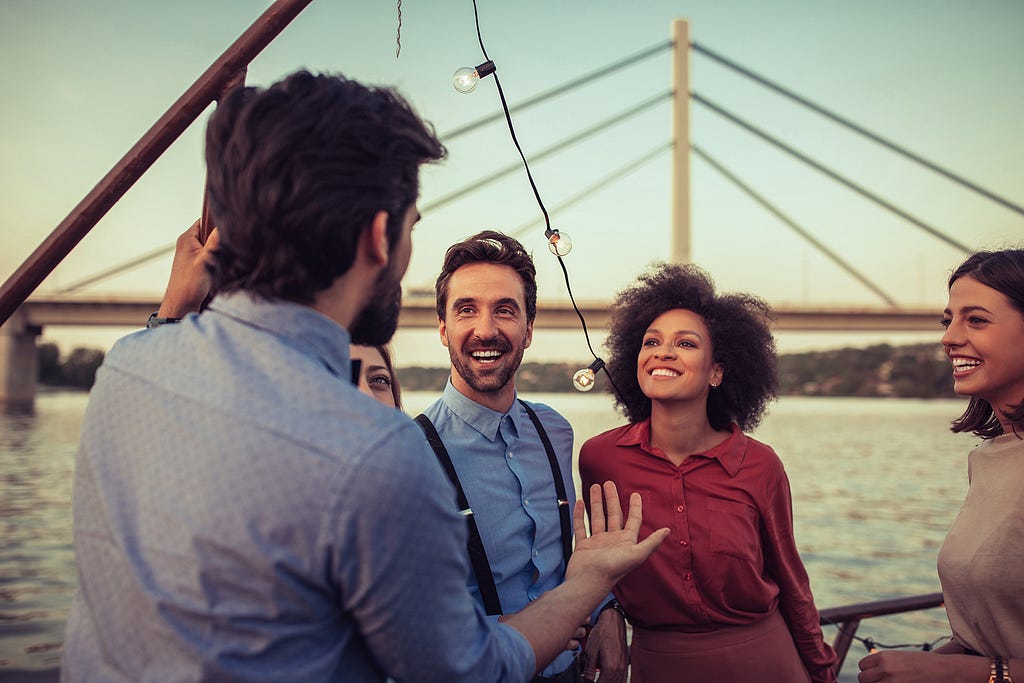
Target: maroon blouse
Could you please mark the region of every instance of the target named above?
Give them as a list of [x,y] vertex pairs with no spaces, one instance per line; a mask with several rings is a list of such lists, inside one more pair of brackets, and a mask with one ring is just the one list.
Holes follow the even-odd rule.
[[668,527],[672,532],[650,559],[617,584],[614,593],[634,625],[644,628],[688,632],[710,631],[720,626],[756,623],[778,608],[786,621],[800,656],[815,683],[835,682],[833,650],[825,644],[807,576],[794,540],[790,486],[782,464],[772,448],[743,434],[734,423],[727,439],[708,451],[688,456],[678,468],[650,443],[650,420],[615,428],[588,440],[582,447],[578,461],[585,499],[589,505],[589,486],[609,480],[616,482],[625,511],[630,492],[640,491],[643,501],[642,537],[659,528]]

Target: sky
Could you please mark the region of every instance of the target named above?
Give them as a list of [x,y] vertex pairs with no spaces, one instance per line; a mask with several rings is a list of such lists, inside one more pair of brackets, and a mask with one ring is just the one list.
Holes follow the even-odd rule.
[[[670,39],[672,19],[688,19],[692,40],[1021,206],[1024,201],[1024,3],[1019,0],[701,1],[477,0],[483,41],[511,105]],[[1,0],[0,10],[0,251],[0,278],[5,280],[151,125],[270,3],[265,0],[132,0]],[[341,73],[365,82],[394,86],[443,134],[501,109],[492,78],[466,96],[450,86],[455,68],[482,63],[470,0],[401,3],[401,50],[396,58],[397,2],[313,2],[250,65],[247,83],[265,86],[300,68]],[[565,260],[576,300],[608,300],[651,262],[670,258],[671,158],[667,151],[629,173],[624,167],[672,139],[668,100],[530,167],[554,227],[570,235],[576,247]],[[944,308],[946,278],[965,253],[832,181],[695,102],[691,105],[691,140],[903,306]],[[973,250],[1024,243],[1024,217],[921,168],[696,53],[690,53],[690,88]],[[720,290],[754,292],[773,304],[877,306],[880,299],[698,157],[691,160],[692,257],[715,277]],[[210,108],[167,152],[38,289],[54,291],[172,242],[199,215],[203,185],[202,130]],[[672,87],[669,51],[512,116],[517,135],[528,157]],[[406,287],[431,287],[446,246],[484,228],[515,232],[541,216],[524,172],[520,171],[430,212],[417,227]],[[519,160],[505,124],[498,122],[449,142],[449,159],[422,172],[421,207]],[[161,294],[170,265],[169,256],[86,289],[88,293]],[[541,301],[568,299],[558,261],[546,251],[542,226],[535,225],[520,236],[535,256]],[[400,331],[395,343],[399,364],[443,362],[446,355],[433,332]],[[580,332],[535,334],[533,360],[590,358]],[[780,349],[930,339],[932,335],[837,336],[780,334]],[[52,329],[43,335],[64,345],[105,345],[127,330]],[[615,181],[564,208],[560,206],[609,176]]]

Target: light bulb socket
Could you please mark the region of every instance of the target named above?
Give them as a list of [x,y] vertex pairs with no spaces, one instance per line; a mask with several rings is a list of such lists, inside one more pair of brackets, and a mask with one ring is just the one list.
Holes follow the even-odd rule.
[[492,60],[489,60],[475,67],[476,74],[482,79],[496,72],[496,66]]

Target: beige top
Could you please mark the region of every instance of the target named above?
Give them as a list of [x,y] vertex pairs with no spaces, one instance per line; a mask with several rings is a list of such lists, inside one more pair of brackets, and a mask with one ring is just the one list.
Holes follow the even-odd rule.
[[1024,441],[1013,434],[1005,434],[981,444],[970,453],[968,464],[969,489],[960,511],[949,532],[938,555],[938,569],[948,617],[954,638],[961,644],[984,655],[1024,658]]

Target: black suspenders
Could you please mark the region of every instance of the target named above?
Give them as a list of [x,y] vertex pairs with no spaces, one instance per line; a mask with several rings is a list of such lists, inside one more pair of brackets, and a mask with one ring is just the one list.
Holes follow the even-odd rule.
[[[434,426],[426,415],[420,414],[415,419],[423,431],[439,462],[456,489],[459,512],[467,518],[469,534],[467,549],[487,615],[503,615],[492,572],[475,519],[448,452]],[[557,458],[549,438],[534,410],[520,399],[519,403],[523,406],[539,434],[549,461],[555,486],[560,518],[563,557],[566,567],[571,553],[572,532],[568,499]]]

